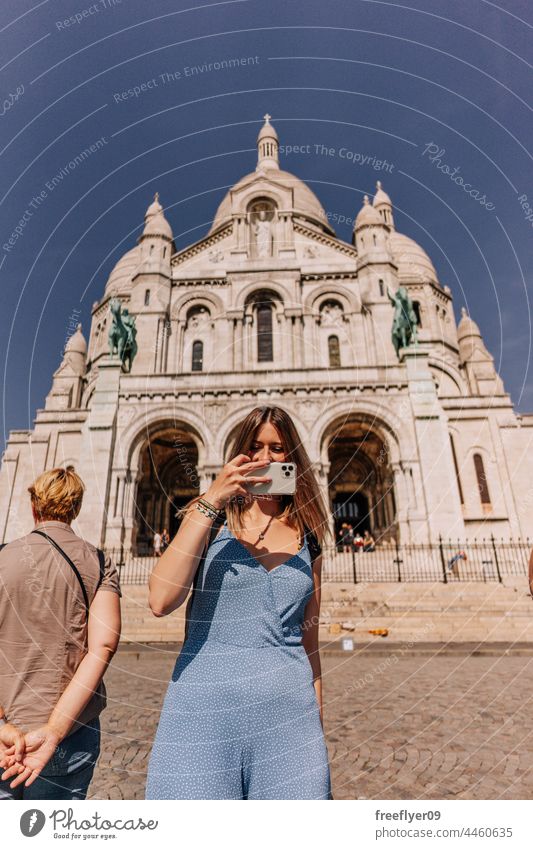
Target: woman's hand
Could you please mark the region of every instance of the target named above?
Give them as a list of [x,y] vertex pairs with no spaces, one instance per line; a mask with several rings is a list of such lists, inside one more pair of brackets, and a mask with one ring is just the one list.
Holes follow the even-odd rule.
[[252,462],[246,454],[240,454],[223,466],[222,470],[206,492],[205,499],[214,505],[217,509],[221,509],[231,497],[250,494],[244,484],[268,482],[272,478],[264,476],[245,476],[247,472],[268,466],[271,460],[263,459]]

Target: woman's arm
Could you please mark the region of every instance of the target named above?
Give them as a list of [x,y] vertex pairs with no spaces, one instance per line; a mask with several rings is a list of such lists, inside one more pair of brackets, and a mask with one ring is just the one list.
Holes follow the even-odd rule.
[[[198,510],[194,503],[186,513],[174,538],[158,560],[150,576],[149,583],[149,605],[155,616],[165,616],[177,609],[183,604],[187,597],[204,549],[213,520],[208,516]],[[216,479],[205,493],[205,500],[218,509],[222,508],[231,496],[248,494],[245,484],[272,480],[268,477],[245,477],[245,473],[269,465],[269,460],[251,461],[246,455],[240,455],[225,465]]]
[[[149,579],[149,605],[154,615],[159,617],[167,615],[181,606],[187,597],[213,522],[212,518],[201,512],[193,504],[185,515],[175,536],[158,559]],[[215,504],[206,493],[205,499],[218,508],[220,504]]]
[[318,555],[313,564],[313,571],[314,591],[305,608],[302,642],[307,652],[312,670],[315,689],[320,712],[320,718],[323,726],[323,711],[321,665],[319,651],[319,621],[321,597],[321,579],[322,555]]

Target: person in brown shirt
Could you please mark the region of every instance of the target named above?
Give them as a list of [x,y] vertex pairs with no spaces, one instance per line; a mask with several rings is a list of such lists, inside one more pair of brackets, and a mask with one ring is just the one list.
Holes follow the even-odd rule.
[[108,557],[89,543],[76,535],[70,526],[81,508],[84,486],[72,467],[54,469],[41,475],[29,489],[36,526],[31,533],[4,546],[0,552],[0,699],[7,721],[24,733],[25,756],[19,761],[14,747],[5,749],[1,757],[0,798],[47,799],[85,799],[100,747],[99,715],[107,703],[103,675],[117,648],[120,635],[120,590],[117,570]]

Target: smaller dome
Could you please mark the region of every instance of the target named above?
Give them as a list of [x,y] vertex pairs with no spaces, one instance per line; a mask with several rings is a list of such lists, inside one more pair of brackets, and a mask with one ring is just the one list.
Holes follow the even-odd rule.
[[129,251],[117,262],[108,279],[105,290],[106,295],[112,294],[125,293],[130,291],[132,282],[132,278],[140,262],[140,247],[136,246]]
[[271,116],[267,113],[264,117],[265,123],[261,129],[258,135],[257,142],[258,142],[265,138],[271,138],[279,141],[277,133],[275,129],[270,123]]
[[389,196],[382,188],[381,181],[378,180],[376,184],[376,193],[373,199],[373,205],[375,208],[384,205],[392,206],[391,200]]
[[373,225],[383,225],[383,220],[375,208],[370,204],[368,195],[365,195],[363,206],[356,218],[354,228],[356,230],[362,226]]
[[465,307],[462,307],[461,312],[461,319],[459,323],[457,332],[458,340],[460,341],[473,336],[481,338],[481,333],[477,324],[469,316]]
[[146,224],[143,233],[144,236],[164,236],[172,241],[173,235],[171,227],[164,215],[161,213],[150,218]]
[[148,208],[145,214],[145,223],[143,236],[164,236],[172,241],[173,235],[170,225],[164,215],[163,208],[159,201],[159,195],[156,191],[153,201]]
[[82,333],[82,324],[78,324],[75,332],[70,337],[65,346],[65,354],[70,353],[76,353],[86,355],[87,351],[87,343]]
[[401,281],[405,281],[409,282],[430,280],[438,283],[436,271],[431,260],[423,248],[412,239],[406,235],[396,232],[391,232],[389,236],[389,244],[394,259],[398,267],[398,275]]

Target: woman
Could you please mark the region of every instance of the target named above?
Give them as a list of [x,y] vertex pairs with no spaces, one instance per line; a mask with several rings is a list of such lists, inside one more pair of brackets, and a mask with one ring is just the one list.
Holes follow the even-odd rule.
[[[186,638],[168,687],[149,765],[146,798],[154,799],[331,799],[329,767],[322,725],[322,695],[318,635],[320,597],[321,547],[328,529],[328,518],[309,460],[290,417],[278,407],[258,407],[242,421],[231,458],[201,498],[188,503],[180,529],[151,574],[149,602],[155,616],[167,615],[184,603],[194,578],[195,587]],[[293,496],[249,495],[246,485],[271,479],[252,474],[270,463],[292,460],[297,466],[297,490]]]
[[375,541],[373,537],[368,529],[364,530],[363,545],[363,552],[375,552]]
[[111,561],[92,545],[76,535],[70,526],[81,508],[84,486],[72,466],[44,472],[29,489],[35,526],[31,533],[4,546],[0,554],[0,657],[5,658],[1,673],[2,706],[8,722],[24,732],[24,751],[20,745],[2,750],[0,764],[5,770],[0,781],[0,799],[85,799],[100,748],[99,715],[106,705],[103,675],[117,647],[120,633],[119,585],[117,572]]

